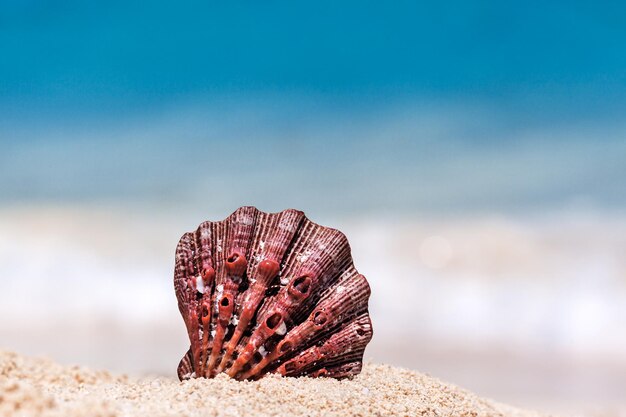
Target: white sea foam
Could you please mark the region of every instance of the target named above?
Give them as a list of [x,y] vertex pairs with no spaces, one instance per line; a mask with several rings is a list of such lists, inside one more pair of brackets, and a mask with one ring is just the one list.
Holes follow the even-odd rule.
[[[372,289],[371,309],[376,328],[413,337],[429,335],[458,343],[512,345],[539,347],[584,354],[621,354],[626,348],[622,317],[626,317],[626,289],[623,282],[626,271],[623,255],[626,244],[626,222],[621,217],[599,216],[559,216],[530,219],[500,218],[430,220],[374,218],[335,220],[332,225],[340,226],[350,239],[356,266],[370,281]],[[132,226],[120,216],[97,222],[100,214],[88,210],[48,211],[45,215],[38,209],[3,211],[0,220],[0,315],[4,318],[0,324],[29,320],[53,320],[57,317],[102,317],[137,324],[154,320],[179,320],[172,286],[173,240],[179,232],[167,232],[177,221],[175,216],[164,222],[162,214],[153,218],[146,216]],[[163,232],[161,236],[152,229],[158,224]],[[439,251],[438,247],[445,249],[445,257]]]

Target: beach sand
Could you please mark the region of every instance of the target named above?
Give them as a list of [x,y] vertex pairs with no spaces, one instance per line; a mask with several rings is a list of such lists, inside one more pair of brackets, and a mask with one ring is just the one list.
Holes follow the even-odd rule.
[[529,417],[541,414],[521,410],[481,398],[467,391],[416,372],[384,365],[366,364],[361,374],[351,380],[267,377],[256,382],[239,382],[222,375],[212,380],[198,379],[182,382],[168,378],[135,378],[124,375],[114,375],[106,371],[96,371],[76,366],[63,366],[46,359],[25,357],[15,353],[0,351],[0,416],[251,416],[510,416]]

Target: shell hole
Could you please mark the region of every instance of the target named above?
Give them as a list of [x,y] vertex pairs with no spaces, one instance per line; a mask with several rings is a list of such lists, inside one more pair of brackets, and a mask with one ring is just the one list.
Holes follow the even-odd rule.
[[263,358],[263,357],[260,352],[256,352],[253,356],[253,361],[255,364],[260,362]]
[[280,286],[278,285],[271,285],[265,292],[265,297],[270,297],[275,295],[279,292],[280,288]]
[[314,313],[313,320],[316,325],[320,326],[326,323],[327,319],[327,317],[325,313],[321,311],[318,311]]
[[359,336],[363,336],[365,334],[365,330],[364,330],[360,328],[356,330],[356,332]]
[[288,362],[290,363],[285,364],[285,370],[290,373],[296,370],[296,365],[292,362]]
[[265,344],[265,347],[268,352],[274,350],[275,346],[276,348],[277,342],[278,342],[276,337],[269,337],[271,338],[267,340]]
[[307,294],[310,288],[311,283],[311,279],[307,276],[303,276],[296,278],[293,283],[292,287],[296,290],[302,294]]
[[292,344],[289,342],[285,342],[281,344],[279,349],[281,353],[284,353],[292,349]]
[[229,297],[224,297],[221,301],[221,303],[220,301],[221,306],[226,307],[229,305],[230,301],[228,298]]
[[275,329],[280,323],[282,319],[282,314],[277,312],[276,312],[266,319],[266,326],[270,329]]
[[224,342],[229,342],[232,337],[234,333],[234,326],[232,325],[228,325],[226,333],[224,337]]
[[239,258],[239,254],[235,253],[226,259],[228,263],[233,263]]
[[207,306],[205,305],[203,305],[202,310],[202,317],[207,317],[209,313],[208,310]]

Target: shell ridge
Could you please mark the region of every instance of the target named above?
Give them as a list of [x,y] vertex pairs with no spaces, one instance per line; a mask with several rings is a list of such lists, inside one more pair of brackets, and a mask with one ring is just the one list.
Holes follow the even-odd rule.
[[367,302],[370,290],[365,277],[358,273],[353,280],[351,275],[347,275],[329,289],[330,294],[337,294],[336,289],[341,286],[347,286],[348,290],[340,291],[339,294],[349,294],[343,300],[331,297],[322,299],[315,307],[307,319],[287,333],[274,349],[257,364],[242,375],[244,379],[255,376],[266,368],[269,363],[290,354],[296,349],[305,348],[318,341],[323,337],[325,333],[331,331],[352,315],[358,315],[363,309],[367,309]]
[[217,319],[215,323],[212,349],[207,365],[207,371],[214,375],[232,317],[239,288],[244,279],[248,263],[247,255],[255,226],[257,209],[250,206],[237,209],[226,221],[227,229],[224,240],[223,251],[225,259],[225,274],[223,275],[222,290],[219,297],[215,297],[217,309]]
[[193,267],[192,232],[183,235],[179,241],[176,252],[176,259],[175,286],[178,292],[179,310],[184,311],[183,317],[190,339],[190,350],[197,354],[200,348],[198,345],[197,339],[192,336],[198,332],[198,325],[194,314],[187,313],[195,309],[196,304],[195,295],[196,291],[191,276],[194,272]]
[[[240,345],[244,353],[235,360],[228,371],[229,375],[235,375],[239,370],[256,351],[259,346],[264,342],[265,336],[259,334],[259,332],[271,333],[275,329],[259,325],[267,322],[266,318],[261,316],[261,320],[259,320],[259,311],[265,302],[263,298],[258,299],[262,294],[261,290],[266,292],[272,281],[276,277],[280,275],[281,260],[295,238],[305,217],[302,212],[294,210],[285,210],[276,217],[277,225],[274,231],[268,238],[268,243],[270,246],[269,254],[272,259],[262,261],[268,262],[279,270],[273,270],[271,274],[259,279],[255,286],[249,290],[255,289],[255,293],[249,297],[253,299],[246,311],[244,320],[239,323],[243,325],[247,323],[253,318],[256,323],[255,330],[250,338],[242,339]],[[279,317],[272,327],[280,326],[281,316]],[[232,345],[230,349],[235,349]],[[237,337],[241,336],[238,332]],[[261,272],[260,268],[257,272]]]
[[212,299],[215,286],[215,264],[212,240],[213,233],[212,232],[211,224],[207,222],[203,222],[196,231],[196,237],[198,260],[197,265],[199,273],[204,285],[202,303],[199,307],[199,317],[202,327],[202,348],[200,358],[196,361],[198,364],[198,375],[205,375],[205,367],[211,347],[209,343],[211,332],[212,310]]
[[[336,230],[327,230],[322,227],[314,225],[317,230],[322,230],[321,236],[316,242],[324,242],[324,249],[328,248],[332,249],[325,252],[317,253],[316,257],[306,258],[297,272],[309,270],[314,271],[314,276],[311,285],[315,284],[315,288],[329,285],[326,275],[332,274],[336,271],[332,268],[334,258],[337,256],[341,258],[342,250],[337,250],[346,239],[346,236]],[[275,311],[281,311],[291,319],[299,316],[298,311],[308,311],[315,308],[315,304],[318,300],[308,300],[304,303],[300,304],[292,302],[291,298],[288,294],[288,288],[283,287],[271,305],[266,311],[265,315],[261,316],[261,322],[268,319]],[[245,348],[244,352],[245,356],[238,360],[228,374],[234,376],[241,368],[244,362],[248,362],[254,352],[259,346],[263,346],[268,339],[258,335],[260,329],[256,329],[252,337],[252,342]],[[244,378],[253,377],[264,369],[266,365],[257,364],[244,373]],[[266,364],[269,362],[266,355],[260,362]],[[270,356],[273,360],[275,357]],[[295,327],[298,327],[297,322]]]
[[287,359],[278,367],[277,371],[284,376],[292,376],[305,375],[309,373],[328,366],[334,366],[349,362],[362,360],[365,348],[371,339],[373,333],[371,327],[371,322],[367,313],[358,316],[351,320],[344,326],[324,340],[312,345],[298,355]]
[[[275,215],[269,215],[267,223],[262,226],[275,226],[272,231],[269,227],[262,227],[257,240],[254,245],[253,251],[260,250],[253,256],[255,264],[250,265],[248,269],[252,283],[240,299],[241,304],[238,308],[239,314],[238,322],[233,335],[227,346],[221,362],[218,367],[218,371],[222,371],[226,367],[239,343],[242,339],[244,327],[257,318],[258,311],[263,301],[263,295],[276,277],[280,276],[280,266],[286,252],[296,237],[304,217],[304,213],[296,210],[285,210]],[[264,241],[259,239],[264,236]]]
[[209,304],[211,313],[210,317],[207,349],[205,355],[204,362],[200,365],[203,371],[201,376],[210,377],[210,369],[207,365],[214,348],[215,337],[217,330],[217,323],[218,303],[217,299],[221,297],[221,293],[224,287],[225,271],[224,265],[225,257],[225,251],[223,246],[225,243],[225,237],[228,232],[228,218],[218,222],[211,222],[211,244],[213,255],[213,260],[215,272],[215,280],[214,287],[211,292]]
[[190,338],[190,348],[180,361],[177,372],[180,379],[196,377],[213,377],[222,371],[237,379],[257,379],[272,371],[288,376],[322,376],[338,378],[350,377],[360,372],[364,351],[373,334],[368,309],[368,301],[371,291],[366,279],[354,267],[351,248],[346,236],[337,229],[322,226],[310,220],[301,211],[290,209],[268,214],[249,205],[236,210],[223,220],[202,222],[195,232],[183,234],[176,248],[174,283],[178,306]]

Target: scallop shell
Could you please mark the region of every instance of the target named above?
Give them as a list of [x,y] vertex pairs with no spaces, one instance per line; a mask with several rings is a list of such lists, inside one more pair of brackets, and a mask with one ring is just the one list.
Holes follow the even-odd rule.
[[187,329],[191,346],[177,367],[180,380],[196,377],[211,378],[222,372],[238,380],[257,379],[269,373],[278,373],[285,376],[325,376],[337,378],[352,377],[360,372],[364,350],[373,335],[368,309],[370,288],[366,279],[354,267],[347,238],[338,230],[321,226],[307,219],[303,212],[291,209],[276,213],[265,213],[253,207],[241,207],[223,221],[202,223],[196,231],[184,234],[177,245],[174,284],[179,308]]

